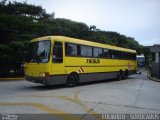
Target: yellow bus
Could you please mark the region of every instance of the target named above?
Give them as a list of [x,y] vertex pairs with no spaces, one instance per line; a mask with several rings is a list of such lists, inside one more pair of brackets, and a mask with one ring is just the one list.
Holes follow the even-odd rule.
[[69,86],[74,86],[79,83],[93,81],[117,78],[119,80],[126,78],[130,75],[136,73],[137,66],[136,57],[136,52],[137,51],[133,50],[114,46],[78,39],[62,36],[47,36],[38,38],[32,40],[29,49],[29,56],[25,65],[25,76],[26,80],[37,83],[41,83],[47,85],[62,84],[66,84]]

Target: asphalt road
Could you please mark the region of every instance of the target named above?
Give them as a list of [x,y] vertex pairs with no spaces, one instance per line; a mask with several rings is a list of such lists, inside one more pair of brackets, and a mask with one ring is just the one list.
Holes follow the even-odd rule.
[[[108,80],[101,82],[96,82],[92,83],[82,84],[76,87],[70,88],[63,85],[54,86],[48,87],[42,85],[29,82],[23,80],[21,81],[0,81],[0,112],[1,116],[0,119],[3,117],[16,117],[25,119],[34,118],[37,120],[37,117],[44,119],[50,119],[50,118],[71,120],[80,119],[102,119],[98,114],[104,114],[121,113],[119,114],[128,113],[132,113],[136,114],[141,113],[149,113],[160,114],[160,83],[147,79],[145,74],[137,75],[130,76],[129,79],[119,81],[113,80]],[[9,114],[11,116],[6,116]]]

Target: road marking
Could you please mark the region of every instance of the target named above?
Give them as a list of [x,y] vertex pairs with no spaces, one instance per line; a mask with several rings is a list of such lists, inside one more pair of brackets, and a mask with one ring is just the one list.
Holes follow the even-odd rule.
[[0,106],[31,106],[37,108],[46,112],[49,114],[55,115],[59,117],[61,117],[65,120],[79,120],[80,118],[80,117],[73,115],[72,115],[69,113],[67,113],[57,109],[51,108],[45,105],[38,103],[14,103],[4,102],[0,102]]
[[67,100],[78,105],[84,110],[88,113],[89,112],[96,117],[96,118],[101,119],[98,115],[98,113],[96,113],[93,109],[82,103],[80,99],[79,100],[79,96],[80,90],[78,91],[73,94],[73,99],[72,97],[64,96],[60,96],[54,95],[56,96],[48,95],[50,96],[45,95],[47,96],[39,95],[35,95],[21,96],[16,96],[19,97],[41,97],[39,98],[44,97],[48,97],[53,98],[53,97],[65,100]]
[[87,112],[89,112],[97,118],[100,119],[102,118],[98,116],[98,113],[94,112],[94,110],[81,102],[80,98],[79,100],[79,95],[80,91],[78,91],[74,93],[74,98],[69,97],[65,96],[59,96],[60,99],[63,99],[68,100],[74,103],[79,105],[80,106]]
[[[81,91],[76,91],[78,92],[74,93],[74,98],[73,98],[66,96],[47,96],[39,95],[35,95],[21,96],[16,96],[19,97],[41,97],[39,98],[44,97],[51,97],[52,98],[53,97],[62,99],[67,100],[73,103],[80,105],[84,110],[88,112],[89,110],[90,112],[91,108],[82,103],[79,98],[79,92]],[[98,114],[92,110],[91,113],[94,114]]]

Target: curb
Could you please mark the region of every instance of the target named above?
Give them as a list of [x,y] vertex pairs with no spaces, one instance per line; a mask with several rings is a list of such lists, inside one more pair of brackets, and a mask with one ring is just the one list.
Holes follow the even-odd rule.
[[158,82],[160,82],[160,79],[153,77],[147,76],[148,79]]
[[0,78],[0,81],[11,81],[16,80],[14,81],[19,80],[25,80],[25,78],[23,77],[19,78]]

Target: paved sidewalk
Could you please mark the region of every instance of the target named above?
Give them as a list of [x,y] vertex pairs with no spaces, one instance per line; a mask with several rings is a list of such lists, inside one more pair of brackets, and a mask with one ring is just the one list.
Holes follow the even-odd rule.
[[157,82],[160,82],[160,78],[152,77],[148,76],[149,79]]
[[10,78],[0,78],[0,81],[7,81],[20,80],[24,80],[26,78],[22,77],[14,77]]
[[143,74],[145,74],[148,78],[148,79],[158,82],[160,82],[160,78],[155,77],[151,77],[149,71],[147,69],[143,68],[138,68],[138,71],[142,73]]

